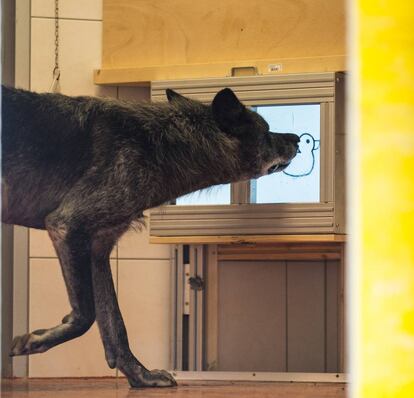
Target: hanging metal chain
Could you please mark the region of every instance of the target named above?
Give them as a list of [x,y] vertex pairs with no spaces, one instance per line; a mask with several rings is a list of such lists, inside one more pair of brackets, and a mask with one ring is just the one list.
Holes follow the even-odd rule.
[[60,77],[59,60],[59,0],[55,0],[55,63],[53,71],[53,80],[49,91],[54,92],[57,90],[58,82]]

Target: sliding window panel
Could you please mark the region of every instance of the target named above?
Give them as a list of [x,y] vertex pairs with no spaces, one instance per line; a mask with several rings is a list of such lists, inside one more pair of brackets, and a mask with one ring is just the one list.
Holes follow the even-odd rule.
[[340,357],[339,352],[339,339],[340,335],[339,331],[340,327],[339,319],[340,309],[340,298],[339,294],[340,284],[340,277],[339,273],[340,267],[340,262],[336,260],[331,261],[326,261],[325,269],[326,275],[326,371],[333,373],[340,371],[339,361]]
[[253,109],[266,120],[270,127],[270,132],[294,133],[300,137],[298,153],[287,168],[281,172],[262,177],[251,181],[251,203],[320,203],[320,165],[321,133],[320,129],[321,115],[321,104],[298,104],[292,105],[257,106]]
[[326,337],[325,324],[325,265],[323,261],[315,262],[301,262],[289,261],[287,264],[287,370],[290,372],[325,372],[326,368],[325,349],[325,341]]
[[217,370],[228,371],[265,371],[282,372],[286,371],[286,267],[284,262],[276,261],[225,261],[219,262],[218,271],[218,280],[219,284],[218,293],[218,363]]

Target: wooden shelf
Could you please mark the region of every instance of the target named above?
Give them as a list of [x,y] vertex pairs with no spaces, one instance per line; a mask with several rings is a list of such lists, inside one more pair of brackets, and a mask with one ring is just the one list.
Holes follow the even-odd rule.
[[[345,70],[346,64],[346,58],[343,54],[333,56],[323,56],[304,58],[285,58],[217,63],[188,64],[178,65],[149,66],[129,68],[103,68],[94,71],[94,83],[98,85],[127,85],[148,86],[151,81],[162,80],[193,79],[210,77],[219,78],[234,76],[252,75],[273,75],[291,73],[299,73],[306,71],[307,73]],[[269,72],[270,65],[281,65],[281,70],[277,72]]]
[[232,244],[265,243],[290,243],[305,242],[312,243],[335,242],[339,243],[342,242],[346,242],[346,234],[327,234],[325,235],[255,235],[233,236],[173,236],[169,237],[159,236],[150,236],[150,243],[163,244]]

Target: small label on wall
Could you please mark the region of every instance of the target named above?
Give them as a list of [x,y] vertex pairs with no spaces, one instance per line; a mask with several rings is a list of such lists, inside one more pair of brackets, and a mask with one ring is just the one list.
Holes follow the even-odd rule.
[[281,72],[282,70],[282,64],[269,64],[268,67],[268,71],[271,72]]

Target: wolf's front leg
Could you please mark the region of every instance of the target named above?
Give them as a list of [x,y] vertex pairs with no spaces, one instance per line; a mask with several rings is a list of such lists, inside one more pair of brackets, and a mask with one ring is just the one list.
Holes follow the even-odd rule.
[[106,359],[111,368],[118,368],[128,379],[131,386],[136,388],[143,387],[165,387],[176,386],[175,380],[168,372],[161,370],[157,370],[149,371],[135,358],[130,349],[126,330],[118,304],[113,283],[109,259],[115,240],[111,231],[106,231],[95,235],[92,244],[92,276],[96,315],[96,319],[98,324],[105,351]]
[[83,335],[91,326],[95,320],[94,300],[92,290],[90,255],[90,240],[79,231],[70,229],[68,224],[56,222],[55,214],[51,214],[48,218],[46,225],[59,259],[67,290],[72,312],[64,317],[61,324],[48,329],[42,329],[14,338],[10,356],[25,355],[44,352],[57,345]]

